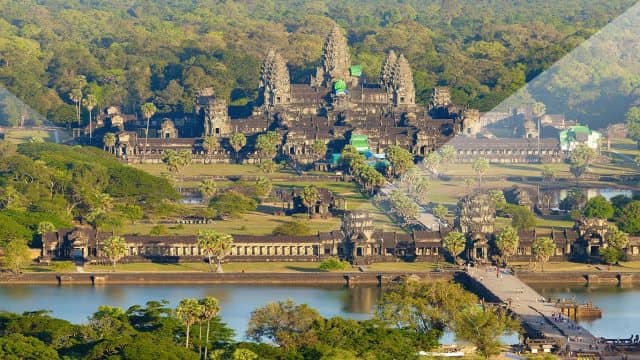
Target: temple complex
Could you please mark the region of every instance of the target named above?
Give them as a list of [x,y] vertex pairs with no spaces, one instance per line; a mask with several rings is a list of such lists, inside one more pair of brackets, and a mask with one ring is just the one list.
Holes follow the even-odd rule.
[[[336,26],[328,35],[324,44],[321,61],[308,83],[297,84],[291,83],[287,61],[274,49],[268,50],[261,65],[259,95],[248,117],[232,118],[225,100],[209,88],[202,89],[194,100],[194,112],[179,119],[151,119],[148,140],[144,135],[146,122],[120,113],[117,108],[99,117],[105,131],[115,132],[117,137],[116,145],[108,150],[127,162],[159,162],[165,149],[191,149],[195,163],[227,163],[235,161],[236,155],[229,142],[229,136],[236,131],[247,136],[247,145],[239,151],[238,162],[256,163],[255,139],[258,135],[274,129],[281,138],[277,156],[303,164],[321,161],[333,153],[339,153],[353,135],[367,136],[372,152],[382,153],[389,145],[397,145],[405,148],[419,158],[436,149],[479,117],[479,111],[453,105],[447,88],[434,88],[432,101],[428,107],[417,105],[412,69],[404,55],[390,50],[375,83],[366,81],[361,66],[352,63],[346,38],[341,29]],[[219,145],[213,153],[208,154],[202,146],[203,137],[216,137]],[[327,145],[327,154],[314,154],[310,147],[313,142],[319,140]]]
[[[233,245],[227,260],[232,261],[319,261],[331,257],[338,257],[357,265],[369,264],[375,262],[420,261],[436,262],[445,260],[446,251],[441,241],[452,228],[442,228],[436,231],[386,232],[376,227],[372,217],[369,213],[360,211],[344,212],[340,230],[301,236],[262,235],[233,235]],[[556,243],[556,250],[551,261],[600,261],[599,250],[608,247],[606,221],[595,219],[579,219],[573,228],[544,228],[518,231],[519,244],[515,255],[509,258],[514,261],[534,262],[533,244],[537,237],[549,237]],[[462,257],[470,261],[489,262],[499,258],[499,251],[495,244],[495,211],[488,196],[481,193],[464,196],[459,202],[454,229],[466,234],[467,242]],[[127,251],[123,262],[163,262],[202,261],[204,257],[195,235],[132,235],[123,235],[126,242]],[[44,233],[42,242],[41,261],[79,259],[90,262],[105,263],[109,261],[100,247],[111,233],[97,231],[87,226]],[[640,237],[630,237],[628,245],[624,251],[627,258],[636,260],[640,255]]]

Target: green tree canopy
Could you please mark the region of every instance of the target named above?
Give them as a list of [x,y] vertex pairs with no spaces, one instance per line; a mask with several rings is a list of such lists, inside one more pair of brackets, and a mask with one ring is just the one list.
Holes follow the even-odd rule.
[[291,300],[287,300],[268,304],[263,307],[257,309],[252,312],[247,331],[246,336],[255,341],[260,341],[266,339],[272,341],[285,348],[291,348],[297,343],[303,342],[312,328],[313,323],[321,319],[317,311],[304,304],[300,305],[296,304]]
[[234,190],[230,190],[216,195],[210,200],[209,207],[220,215],[232,217],[240,217],[249,212],[257,210],[257,202],[253,199]]
[[542,263],[542,271],[544,271],[544,264],[548,261],[550,257],[554,255],[556,250],[556,244],[551,238],[547,237],[537,237],[532,244],[532,252],[538,262]]
[[504,259],[506,264],[508,257],[515,255],[519,244],[519,236],[516,229],[511,226],[507,226],[500,230],[496,235],[496,245]]
[[451,231],[444,237],[443,242],[443,246],[451,255],[455,259],[465,250],[466,246],[466,237],[464,233],[457,231]]
[[583,211],[584,216],[588,217],[604,219],[608,219],[614,216],[614,209],[612,204],[605,198],[603,196],[599,195],[588,200]]
[[623,231],[630,234],[635,235],[640,235],[640,201],[636,200],[626,205],[620,212],[620,216],[618,218],[618,227]]
[[313,233],[310,227],[302,222],[296,221],[287,221],[277,226],[272,232],[273,235],[299,236],[303,236],[310,235]]
[[413,155],[404,148],[394,145],[388,147],[386,151],[386,155],[391,164],[393,171],[394,176],[399,176],[406,172],[408,169],[414,166],[413,159]]

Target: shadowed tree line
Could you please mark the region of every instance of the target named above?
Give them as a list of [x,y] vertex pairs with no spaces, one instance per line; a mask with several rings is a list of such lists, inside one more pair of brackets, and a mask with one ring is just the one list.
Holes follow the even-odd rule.
[[[289,63],[293,82],[306,82],[319,60],[324,37],[336,23],[346,30],[355,63],[361,64],[366,78],[373,83],[377,79],[386,51],[392,49],[404,53],[413,67],[418,100],[427,104],[432,87],[439,85],[451,86],[454,102],[487,111],[540,73],[634,3],[630,0],[603,2],[580,0],[553,2],[542,0],[519,2],[504,0],[485,2],[466,0],[395,0],[335,2],[311,0],[298,1],[214,2],[173,1],[169,4],[164,2],[115,0],[67,3],[63,1],[6,0],[0,15],[0,84],[42,115],[59,123],[89,124],[95,114],[110,105],[117,105],[147,120],[154,112],[179,114],[193,111],[193,99],[198,90],[210,85],[236,109],[257,100],[259,64],[265,48],[277,47]],[[607,87],[607,94],[619,93],[624,102],[634,98],[627,84],[635,75],[617,68],[602,70],[598,76]],[[41,120],[31,117],[20,103],[3,96],[0,102],[11,102],[0,107],[0,124],[18,125]],[[571,102],[569,111],[588,120],[602,95],[590,88]],[[561,96],[581,85],[573,82],[558,82],[551,91]],[[625,111],[626,106],[600,107]],[[142,106],[148,103],[156,104],[157,110]]]
[[145,306],[136,305],[126,309],[101,305],[85,324],[77,325],[51,317],[47,311],[26,312],[22,314],[0,313],[0,357],[8,359],[198,359],[242,360],[251,359],[283,360],[288,359],[310,360],[315,359],[418,359],[417,351],[435,349],[444,330],[452,331],[458,339],[466,341],[476,346],[480,355],[487,358],[500,352],[499,336],[519,330],[517,323],[502,309],[487,305],[481,305],[476,297],[458,285],[445,282],[425,283],[408,280],[386,290],[372,319],[359,321],[337,317],[325,319],[314,309],[305,304],[297,304],[290,300],[275,302],[256,309],[251,313],[246,338],[249,342],[233,340],[233,332],[219,318],[220,305],[214,297],[182,299],[174,310],[164,301],[148,301]]

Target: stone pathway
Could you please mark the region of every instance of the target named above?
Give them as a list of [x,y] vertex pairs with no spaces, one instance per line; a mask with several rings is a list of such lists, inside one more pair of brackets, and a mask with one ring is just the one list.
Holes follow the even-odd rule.
[[596,352],[604,356],[605,344],[574,321],[563,316],[559,319],[553,315],[559,313],[559,309],[552,303],[546,302],[543,297],[515,276],[503,270],[497,275],[495,268],[471,268],[467,272],[472,279],[481,284],[501,301],[508,305],[509,309],[520,317],[521,321],[545,337],[554,339],[563,346],[562,350],[566,350],[566,344],[570,352]]

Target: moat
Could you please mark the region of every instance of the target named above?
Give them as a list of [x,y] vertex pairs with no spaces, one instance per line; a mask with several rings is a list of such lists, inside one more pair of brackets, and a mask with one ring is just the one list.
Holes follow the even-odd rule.
[[[226,285],[148,285],[68,286],[29,285],[0,285],[0,310],[18,312],[46,309],[52,311],[52,315],[76,323],[82,323],[102,304],[126,308],[135,304],[143,304],[147,301],[165,299],[169,301],[171,306],[175,306],[182,298],[191,297],[215,296],[221,303],[221,314],[223,321],[236,331],[236,337],[242,338],[252,310],[269,302],[291,299],[298,303],[306,303],[315,308],[325,317],[339,316],[356,319],[366,319],[370,316],[380,295],[380,289],[375,287],[361,286],[352,288],[321,286],[308,287],[288,286]],[[640,286],[624,288],[611,286],[593,287],[546,284],[533,286],[534,290],[547,297],[573,299],[581,303],[590,300],[603,311],[603,318],[579,322],[594,335],[609,338],[627,338],[632,334],[640,333],[640,310],[635,306],[640,300]],[[446,336],[443,342],[451,341],[450,336]]]

